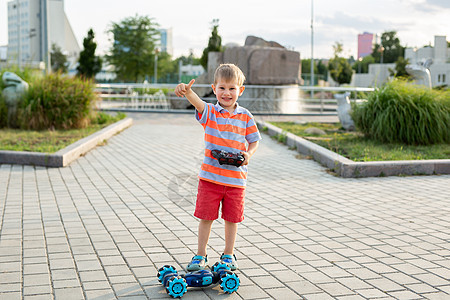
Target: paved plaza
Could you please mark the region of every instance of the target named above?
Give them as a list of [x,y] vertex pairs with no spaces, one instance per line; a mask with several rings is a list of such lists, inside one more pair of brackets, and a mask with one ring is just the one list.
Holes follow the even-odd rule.
[[[191,115],[161,114],[129,114],[135,118],[134,125],[64,168],[51,168],[15,165],[0,165],[0,299],[170,299],[156,279],[157,269],[165,264],[172,264],[182,271],[196,251],[198,221],[193,216],[198,179],[197,175],[203,155],[203,129]],[[183,299],[450,299],[450,176],[424,176],[347,179],[335,177],[317,162],[299,157],[296,153],[263,134],[263,141],[250,163],[244,222],[239,227],[236,247],[241,285],[236,294],[224,295],[218,286],[202,289],[189,288]],[[223,221],[217,221],[213,226],[208,253],[211,264],[217,260],[224,247]]]

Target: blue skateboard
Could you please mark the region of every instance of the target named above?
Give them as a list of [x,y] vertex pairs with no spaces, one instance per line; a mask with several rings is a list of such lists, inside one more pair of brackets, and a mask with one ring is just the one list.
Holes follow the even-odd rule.
[[184,274],[179,274],[176,268],[170,265],[165,265],[158,270],[157,276],[159,281],[166,288],[166,292],[173,298],[181,298],[187,291],[187,287],[205,287],[214,284],[219,283],[221,289],[226,293],[230,294],[236,291],[240,285],[240,281],[237,274],[233,273],[226,264],[221,264],[217,262],[211,269],[211,271],[207,270],[203,270],[191,272]]

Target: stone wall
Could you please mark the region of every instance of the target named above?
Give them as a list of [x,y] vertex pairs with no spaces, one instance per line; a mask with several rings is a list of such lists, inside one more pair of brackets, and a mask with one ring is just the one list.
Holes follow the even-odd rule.
[[275,42],[268,42],[257,37],[249,36],[246,40],[245,46],[233,46],[225,47],[224,53],[210,52],[208,59],[208,73],[207,78],[209,82],[213,81],[214,72],[218,65],[222,63],[234,63],[240,67],[246,77],[245,85],[280,85],[301,84],[301,68],[300,53],[295,51],[288,50]]

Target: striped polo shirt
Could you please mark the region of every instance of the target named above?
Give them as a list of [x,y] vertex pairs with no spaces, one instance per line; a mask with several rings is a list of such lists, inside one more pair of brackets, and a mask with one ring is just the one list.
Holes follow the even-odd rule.
[[247,151],[247,143],[252,143],[260,140],[261,136],[258,130],[252,114],[246,109],[238,105],[233,113],[229,113],[226,109],[222,108],[219,103],[215,105],[206,102],[202,115],[196,111],[196,118],[204,128],[205,134],[204,138],[205,142],[205,153],[204,158],[199,175],[200,179],[223,185],[242,188],[246,187],[247,177],[247,166],[241,166],[239,167],[227,165],[220,165],[218,161],[212,156],[211,150],[223,150],[229,152],[238,153],[242,151]]

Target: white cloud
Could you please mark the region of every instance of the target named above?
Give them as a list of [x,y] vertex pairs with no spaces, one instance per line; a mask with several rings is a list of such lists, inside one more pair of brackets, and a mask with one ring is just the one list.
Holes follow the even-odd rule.
[[[137,14],[153,17],[164,28],[173,28],[173,43],[176,55],[188,54],[190,49],[194,49],[194,53],[199,56],[206,45],[211,32],[210,23],[213,18],[220,18],[219,31],[224,44],[231,43],[243,44],[247,35],[253,35],[278,42],[283,45],[292,47],[301,52],[301,57],[310,57],[310,38],[311,0],[279,0],[275,2],[266,2],[254,0],[229,0],[221,4],[205,0],[199,0],[191,3],[179,0],[150,1],[129,0],[125,1],[95,0],[65,0],[66,13],[80,44],[91,26],[94,30],[100,51],[105,52],[110,46],[106,33],[109,24]],[[450,38],[449,10],[450,0],[380,0],[376,1],[360,0],[314,0],[314,7],[314,53],[314,57],[326,57],[332,55],[332,46],[336,40],[342,42],[349,53],[356,54],[357,34],[365,31],[381,33],[387,30],[396,30],[402,44],[421,46],[433,40],[435,35],[446,35]],[[0,0],[0,45],[7,43],[7,0]]]

